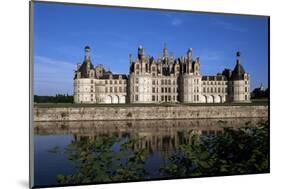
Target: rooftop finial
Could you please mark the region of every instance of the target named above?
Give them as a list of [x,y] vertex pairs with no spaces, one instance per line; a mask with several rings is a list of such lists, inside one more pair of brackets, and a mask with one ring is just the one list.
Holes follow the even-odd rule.
[[236,54],[237,57],[240,57],[240,51],[237,51]]

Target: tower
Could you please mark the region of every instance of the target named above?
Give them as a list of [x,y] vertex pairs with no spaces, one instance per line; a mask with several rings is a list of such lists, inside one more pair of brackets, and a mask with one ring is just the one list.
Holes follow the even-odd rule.
[[250,101],[250,97],[249,74],[246,73],[241,63],[240,57],[241,55],[239,51],[237,51],[236,54],[236,65],[231,75],[230,81],[231,79],[230,86],[230,95],[229,93],[230,98],[229,100],[233,102],[248,102]]

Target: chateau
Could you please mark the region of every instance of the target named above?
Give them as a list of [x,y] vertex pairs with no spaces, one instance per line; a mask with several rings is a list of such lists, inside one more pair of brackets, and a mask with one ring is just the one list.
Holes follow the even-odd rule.
[[213,103],[236,102],[250,102],[250,76],[245,71],[240,61],[240,51],[236,55],[236,64],[233,70],[226,69],[214,76],[209,76],[201,75],[200,70],[200,61],[199,57],[194,59],[192,55],[192,49],[188,49],[186,55],[179,58],[175,58],[169,55],[168,50],[165,45],[162,55],[155,59],[145,55],[145,49],[140,45],[137,56],[135,60],[131,54],[129,56],[129,75],[121,74],[114,74],[110,71],[106,70],[102,65],[98,65],[94,66],[91,61],[90,54],[90,47],[85,46],[85,57],[82,64],[78,64],[74,76],[74,102],[78,103],[161,103],[165,102],[172,103]]

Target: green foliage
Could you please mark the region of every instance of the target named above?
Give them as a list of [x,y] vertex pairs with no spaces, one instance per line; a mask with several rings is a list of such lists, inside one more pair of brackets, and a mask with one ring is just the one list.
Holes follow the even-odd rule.
[[37,103],[73,103],[73,96],[62,94],[57,94],[54,96],[42,96],[34,95],[34,102]]
[[[246,127],[237,129],[229,128],[224,128],[220,135],[204,136],[196,131],[189,131],[181,134],[181,144],[176,152],[164,160],[164,165],[158,170],[159,178],[165,178],[166,177],[173,178],[207,176],[262,173],[269,172],[269,129],[268,122],[264,122],[255,127]],[[57,183],[63,184],[100,183],[119,181],[126,181],[150,179],[150,175],[146,172],[144,167],[148,154],[148,149],[137,149],[138,143],[144,138],[132,137],[126,140],[115,137],[100,137],[93,139],[89,137],[81,137],[81,140],[71,142],[63,152],[76,168],[74,173],[70,175],[57,175]],[[61,153],[56,146],[48,152],[53,153]]]
[[[121,140],[114,137],[101,137],[94,140],[87,138],[80,141],[76,141],[72,143],[65,149],[65,153],[69,160],[74,163],[77,170],[74,174],[65,176],[63,175],[57,175],[57,182],[60,184],[96,183],[100,183],[116,181],[124,181],[144,179],[146,175],[144,167],[145,159],[147,152],[146,150],[140,150],[135,153],[132,149],[133,147],[140,139],[131,140],[123,142]],[[113,145],[117,145],[115,144],[119,144],[119,150],[113,149]]]
[[268,122],[264,123],[260,123],[256,128],[249,128],[235,129],[225,128],[223,134],[213,137],[199,137],[191,134],[189,144],[183,145],[180,148],[178,152],[171,156],[165,166],[161,168],[161,172],[166,176],[171,177],[183,177],[206,176],[232,175],[235,174],[248,174],[269,172],[269,131]]

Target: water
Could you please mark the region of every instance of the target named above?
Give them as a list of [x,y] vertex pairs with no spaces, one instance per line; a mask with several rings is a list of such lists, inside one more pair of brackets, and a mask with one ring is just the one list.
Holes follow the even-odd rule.
[[[175,174],[169,166],[169,174],[164,174],[161,170],[175,153],[179,151],[179,147],[183,145],[187,146],[190,144],[191,136],[212,137],[220,135],[224,132],[223,128],[227,128],[256,127],[258,123],[266,121],[265,119],[203,119],[199,120],[154,120],[132,121],[93,121],[71,122],[35,122],[34,133],[34,156],[35,186],[63,185],[85,183],[99,183],[117,181],[154,179],[171,178],[201,176],[213,176],[207,173],[199,175],[187,173],[185,169],[184,175],[179,169]],[[94,156],[92,152],[86,155],[82,155],[94,146],[104,152],[108,150],[109,152],[101,156],[102,160],[105,164],[95,164],[92,158],[100,158],[99,156]],[[117,153],[120,149],[122,145],[132,140],[137,140],[129,144],[126,149],[122,151],[120,160],[117,160]],[[120,170],[118,162],[126,164],[124,169],[125,173],[119,173],[123,176],[115,176],[120,174],[112,171]],[[139,152],[132,161],[128,161],[128,157],[137,152]],[[85,177],[88,175],[88,179],[84,180],[80,178],[81,174]],[[143,162],[136,159],[144,157]],[[106,147],[105,142],[108,142],[110,147]],[[59,175],[63,175],[59,181],[58,179]],[[101,140],[104,144],[98,145]],[[98,174],[102,175],[100,180]],[[140,166],[140,170],[135,169]],[[142,171],[146,172],[143,176]],[[105,179],[108,175],[109,180]],[[182,155],[176,157],[182,158]],[[139,154],[144,150],[143,154]],[[244,172],[236,172],[239,174]],[[94,172],[96,176],[92,176]],[[85,160],[80,158],[87,158]],[[132,171],[132,175],[126,173],[131,173]]]

